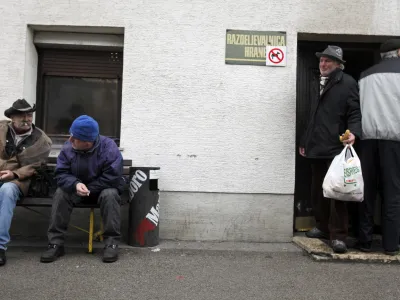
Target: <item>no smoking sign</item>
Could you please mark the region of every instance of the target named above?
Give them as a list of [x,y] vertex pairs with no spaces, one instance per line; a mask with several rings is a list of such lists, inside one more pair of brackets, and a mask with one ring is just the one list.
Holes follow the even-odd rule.
[[286,66],[286,46],[267,46],[266,49],[266,65],[269,66]]

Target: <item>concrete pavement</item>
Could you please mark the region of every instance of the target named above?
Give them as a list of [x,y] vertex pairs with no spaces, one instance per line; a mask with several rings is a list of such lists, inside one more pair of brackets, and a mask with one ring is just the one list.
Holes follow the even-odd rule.
[[8,251],[8,264],[0,269],[0,291],[1,299],[32,299],[86,299],[188,299],[192,300],[207,299],[367,299],[400,299],[400,273],[398,265],[377,265],[350,263],[335,263],[315,262],[292,244],[251,244],[231,243],[163,242],[160,246],[152,249],[140,249],[128,247],[121,248],[121,256],[119,261],[113,264],[102,264],[100,250],[94,255],[84,254],[85,248],[70,245],[67,249],[67,255],[52,264],[40,264],[39,257],[44,248],[28,247],[14,244]]

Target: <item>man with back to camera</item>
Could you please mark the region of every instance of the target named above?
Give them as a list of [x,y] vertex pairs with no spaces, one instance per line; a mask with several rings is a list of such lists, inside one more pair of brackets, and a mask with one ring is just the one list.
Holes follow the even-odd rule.
[[123,160],[119,148],[113,140],[107,137],[99,135],[99,125],[91,116],[83,115],[74,120],[70,129],[70,138],[64,145],[58,157],[55,173],[58,187],[54,195],[48,235],[48,249],[41,255],[41,262],[53,262],[59,257],[65,254],[64,245],[65,236],[74,204],[83,201],[98,201],[104,227],[104,246],[103,262],[115,262],[118,258],[118,246],[120,238],[120,208],[121,200],[120,195],[123,191],[124,186],[123,171]]
[[360,205],[360,217],[359,250],[370,253],[372,245],[374,206],[377,196],[378,179],[382,186],[383,197],[382,208],[382,241],[384,252],[388,255],[395,255],[399,253],[400,218],[400,83],[400,39],[390,39],[381,45],[380,49],[382,60],[362,73],[360,79],[360,97],[361,111],[363,116],[362,123],[362,140],[360,144],[360,157],[364,181],[364,200]]
[[359,95],[357,82],[349,75],[343,72],[344,67],[343,52],[341,48],[336,46],[329,46],[321,53],[317,51],[316,55],[319,59],[319,67],[320,71],[319,82],[313,85],[316,89],[312,94],[310,116],[308,126],[300,142],[299,153],[310,161],[312,172],[312,188],[311,195],[313,212],[316,220],[316,227],[307,232],[306,236],[310,238],[324,238],[330,240],[332,249],[337,253],[344,253],[348,250],[345,242],[348,234],[348,214],[346,202],[337,200],[324,198],[322,188],[324,178],[334,157],[344,150],[339,138],[347,129],[351,130],[347,139],[343,140],[343,144],[353,144],[361,135],[361,116],[359,102]]
[[33,113],[36,109],[35,105],[31,106],[25,99],[18,99],[13,105],[4,112],[5,116],[11,120],[0,121],[0,266],[6,264],[6,256],[5,254],[10,237],[9,232],[13,216],[13,212],[17,202],[27,195],[32,176],[36,174],[37,169],[46,163],[47,158],[50,152],[52,143],[49,137],[41,130],[33,124]]

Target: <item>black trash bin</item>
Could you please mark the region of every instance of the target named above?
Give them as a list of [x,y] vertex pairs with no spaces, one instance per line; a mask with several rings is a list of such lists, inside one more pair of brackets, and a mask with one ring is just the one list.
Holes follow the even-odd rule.
[[128,244],[132,246],[141,247],[152,247],[159,244],[159,194],[158,183],[160,168],[158,167],[130,167],[129,184],[129,201],[130,199],[129,216]]

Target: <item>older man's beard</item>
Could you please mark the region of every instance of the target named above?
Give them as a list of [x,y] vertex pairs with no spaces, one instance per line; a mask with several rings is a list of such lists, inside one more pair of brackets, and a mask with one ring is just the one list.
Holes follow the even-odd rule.
[[329,70],[327,70],[323,72],[320,71],[321,76],[325,77],[329,77],[331,73],[335,71],[337,68],[333,68]]

